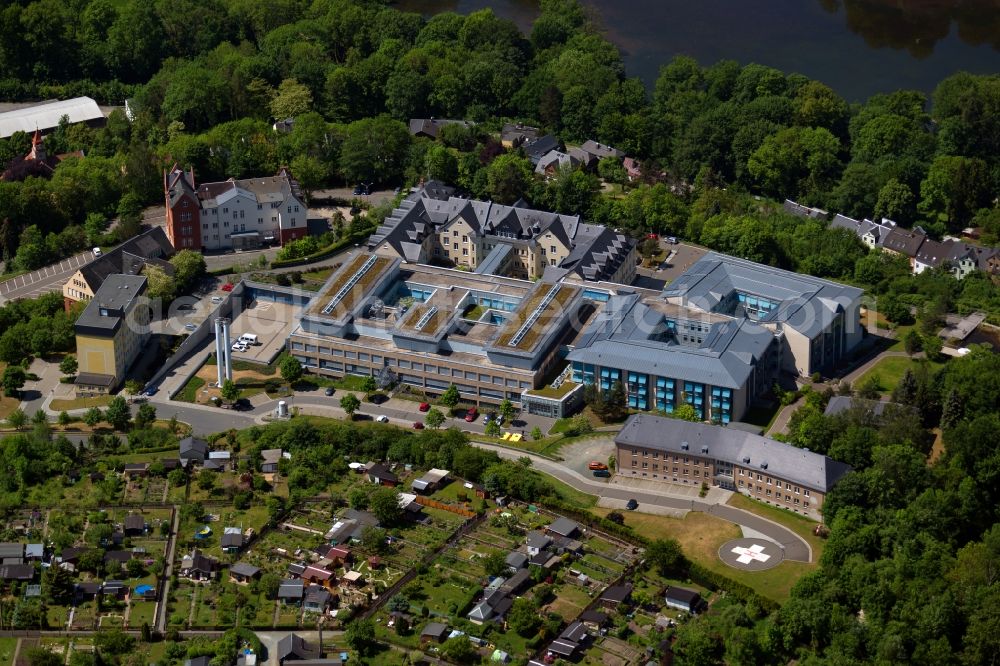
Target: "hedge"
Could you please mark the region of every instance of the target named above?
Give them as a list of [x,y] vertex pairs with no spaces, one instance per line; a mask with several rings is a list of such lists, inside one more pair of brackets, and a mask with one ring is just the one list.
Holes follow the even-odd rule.
[[271,268],[274,269],[292,267],[315,262],[329,257],[339,252],[349,246],[367,239],[370,234],[374,231],[374,228],[368,228],[340,240],[312,254],[299,258],[283,260],[275,260],[271,262]]
[[711,570],[696,562],[689,561],[688,568],[688,575],[694,581],[712,590],[721,588],[742,603],[747,604],[756,603],[766,614],[780,609],[780,604],[769,598],[761,595],[748,586],[725,575]]

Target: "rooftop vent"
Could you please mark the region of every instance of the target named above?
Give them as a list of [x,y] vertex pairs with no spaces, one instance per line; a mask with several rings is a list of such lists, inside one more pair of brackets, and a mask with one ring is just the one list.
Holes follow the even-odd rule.
[[703,454],[707,454],[709,450],[709,448],[706,444],[701,447],[701,451]]
[[751,457],[747,456],[743,458],[743,463],[745,464],[749,464],[751,459],[749,458]]
[[687,442],[682,442],[681,445],[681,449],[684,450],[689,450],[689,443]]
[[767,461],[762,461],[760,464],[760,468],[766,470],[768,466],[768,465]]

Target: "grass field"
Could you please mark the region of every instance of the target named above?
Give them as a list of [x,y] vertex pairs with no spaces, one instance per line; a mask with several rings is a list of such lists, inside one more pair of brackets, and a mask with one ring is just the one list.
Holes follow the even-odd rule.
[[71,410],[88,408],[93,407],[103,407],[109,404],[112,396],[101,396],[78,398],[65,400],[63,399],[53,399],[50,404],[50,408],[55,411]]
[[0,665],[5,666],[9,666],[13,663],[13,659],[18,639],[16,638],[0,638]]
[[195,402],[199,390],[205,386],[205,380],[199,377],[194,376],[187,382],[180,392],[176,395],[175,399],[179,401],[190,402]]
[[930,361],[919,359],[915,360],[907,357],[886,357],[881,360],[855,382],[855,386],[861,385],[874,376],[878,376],[880,393],[890,394],[899,382],[907,369],[911,368],[915,370],[922,364],[926,363],[931,371],[935,372],[944,367],[944,363]]
[[[776,567],[762,572],[749,572],[737,570],[724,564],[718,557],[718,550],[724,542],[743,536],[740,528],[736,525],[710,515],[698,512],[691,512],[683,519],[627,511],[625,515],[625,524],[647,538],[673,538],[679,542],[688,558],[710,569],[749,586],[763,596],[782,603],[788,599],[791,589],[800,577],[814,569],[816,565],[785,561]],[[611,509],[595,508],[591,512],[601,516],[606,515]]]
[[574,505],[581,509],[586,509],[596,506],[597,497],[578,490],[549,475],[545,475],[545,479],[553,486],[556,492],[563,501]]
[[825,540],[812,533],[817,522],[799,514],[760,502],[739,493],[733,493],[727,503],[731,506],[748,511],[777,523],[786,527],[805,539],[812,549],[813,553],[813,561],[817,563],[825,545]]

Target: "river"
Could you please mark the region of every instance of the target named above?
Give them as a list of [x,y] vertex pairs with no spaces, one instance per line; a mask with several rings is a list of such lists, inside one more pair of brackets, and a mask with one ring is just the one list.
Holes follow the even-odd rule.
[[[660,66],[678,53],[690,55],[707,65],[722,59],[765,64],[787,72],[797,72],[826,83],[850,101],[863,101],[873,94],[907,88],[931,92],[938,81],[955,72],[1000,73],[1000,0],[647,0],[583,0],[596,15],[608,38],[622,49],[629,75],[640,76],[651,87]],[[398,7],[428,15],[445,11],[468,13],[488,7],[527,31],[539,9],[536,0],[400,0]]]

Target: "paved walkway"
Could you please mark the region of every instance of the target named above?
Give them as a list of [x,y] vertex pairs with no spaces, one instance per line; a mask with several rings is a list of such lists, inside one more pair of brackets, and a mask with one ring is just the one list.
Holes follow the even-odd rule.
[[[856,382],[882,360],[886,358],[901,357],[910,357],[905,351],[884,351],[871,358],[839,379],[840,383],[849,382],[853,387]],[[775,434],[787,434],[787,427],[792,415],[802,404],[802,400],[800,399],[795,402],[784,407],[779,413],[766,433],[769,437]],[[925,358],[924,352],[919,352],[911,356],[915,359]],[[823,384],[817,386],[818,390],[822,390]]]

